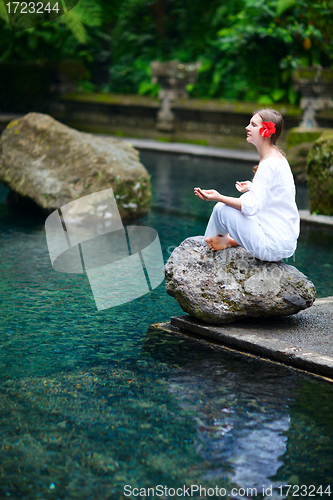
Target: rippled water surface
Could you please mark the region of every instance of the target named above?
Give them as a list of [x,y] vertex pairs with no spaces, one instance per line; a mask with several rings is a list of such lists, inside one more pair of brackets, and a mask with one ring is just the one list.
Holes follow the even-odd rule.
[[[124,486],[151,488],[161,485],[171,488],[194,485],[225,488],[228,494],[234,488],[257,488],[257,498],[262,498],[262,487],[272,487],[272,498],[286,498],[279,486],[286,483],[326,488],[333,480],[333,385],[300,372],[159,330],[149,326],[183,313],[174,300],[165,293],[163,283],[152,292],[130,303],[97,313],[88,281],[85,276],[60,274],[52,270],[47,250],[43,221],[9,213],[3,203],[0,207],[0,218],[1,372],[1,421],[0,498],[31,499],[125,499]],[[188,236],[202,234],[210,207],[193,196],[193,186],[214,187],[227,194],[234,194],[233,181],[250,178],[248,166],[154,155],[147,153],[140,156],[151,174],[154,191],[154,210],[136,224],[153,226],[159,233],[165,261],[174,247]],[[303,227],[293,264],[314,280],[319,296],[332,295],[332,233],[310,230]],[[307,201],[304,190],[298,205],[305,209]],[[236,498],[255,498],[249,494],[241,490]],[[307,498],[328,498],[328,494],[318,494]],[[173,498],[172,491],[156,498]],[[220,498],[215,496],[201,494],[202,498]]]

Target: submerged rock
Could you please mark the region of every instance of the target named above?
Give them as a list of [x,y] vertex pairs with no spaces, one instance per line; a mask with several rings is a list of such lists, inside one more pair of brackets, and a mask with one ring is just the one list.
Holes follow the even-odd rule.
[[113,189],[120,214],[123,219],[130,219],[146,215],[149,211],[151,196],[149,173],[139,161],[138,152],[128,144],[113,138],[102,138],[86,133],[79,132],[59,122],[47,115],[39,113],[30,113],[25,116],[10,123],[1,135],[2,155],[0,166],[0,180],[11,189],[10,201],[34,203],[47,214],[67,203],[81,197],[109,188]]
[[308,156],[308,190],[310,201],[310,211],[315,213],[332,216],[333,214],[333,130],[328,130],[322,134],[320,138],[313,144]]
[[313,283],[303,274],[294,267],[281,262],[267,262],[256,259],[240,246],[214,252],[202,243],[202,236],[187,238],[172,253],[164,268],[166,280],[166,290],[168,294],[174,297],[185,312],[207,323],[229,323],[241,317],[263,317],[294,314],[311,306],[315,300],[316,292]]

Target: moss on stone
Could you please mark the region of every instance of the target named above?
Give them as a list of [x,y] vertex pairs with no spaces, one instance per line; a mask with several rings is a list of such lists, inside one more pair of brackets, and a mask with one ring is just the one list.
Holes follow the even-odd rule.
[[159,99],[147,96],[143,96],[128,94],[95,93],[73,93],[62,97],[61,100],[66,101],[84,102],[88,103],[109,104],[120,104],[137,105],[141,104],[146,103],[146,105],[155,105],[155,106],[159,104]]
[[333,130],[326,130],[314,144],[311,149],[308,156],[308,190],[310,201],[310,211],[326,215],[333,215]]
[[9,129],[16,126],[18,124],[18,120],[14,120],[12,121],[8,124],[6,128]]
[[327,129],[309,129],[297,127],[289,131],[286,137],[287,150],[286,151],[288,160],[295,179],[298,182],[307,182],[307,157],[310,150],[314,143],[322,134]]
[[[140,164],[137,151],[127,144],[112,138],[98,138],[75,131],[46,115],[35,113],[31,113],[11,123],[10,128],[2,133],[2,161],[0,167],[0,179],[21,197],[30,199],[48,213],[74,199],[110,188],[121,197],[118,207],[122,218],[129,220],[148,214],[151,196],[150,178],[144,166]],[[55,188],[45,183],[44,170],[52,169],[52,175],[57,180]],[[37,158],[40,166],[35,167]],[[15,133],[20,132],[20,137]]]
[[318,139],[326,129],[315,128],[317,129],[310,129],[299,127],[294,128],[290,129],[286,137],[287,149],[303,143],[312,143]]
[[[159,107],[160,103],[159,99],[153,97],[130,94],[100,93],[73,93],[62,97],[61,100],[66,101],[90,103],[94,104],[115,105],[133,105],[153,107]],[[256,102],[234,101],[226,99],[194,99],[180,99],[172,104],[172,107],[186,109],[201,109],[226,112],[232,112],[238,114],[247,114],[251,115],[254,111],[261,107]],[[273,107],[286,116],[300,116],[303,112],[298,106],[294,106],[287,103],[275,103]]]

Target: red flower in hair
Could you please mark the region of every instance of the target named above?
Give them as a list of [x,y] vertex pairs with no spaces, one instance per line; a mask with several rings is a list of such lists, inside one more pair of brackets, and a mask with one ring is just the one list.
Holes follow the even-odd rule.
[[262,122],[262,126],[259,131],[260,135],[266,138],[268,138],[275,133],[276,130],[275,125],[272,121],[268,122]]

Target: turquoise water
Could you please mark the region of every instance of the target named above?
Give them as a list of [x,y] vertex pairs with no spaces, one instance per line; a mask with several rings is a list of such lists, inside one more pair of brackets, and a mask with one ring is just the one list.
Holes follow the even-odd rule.
[[[1,248],[0,277],[1,313],[0,317],[1,413],[0,498],[31,499],[126,499],[124,486],[151,488],[161,485],[171,488],[200,484],[204,488],[225,488],[229,495],[232,488],[257,488],[257,498],[261,498],[262,487],[272,486],[273,495],[267,498],[285,498],[284,484],[311,486],[319,492],[307,498],[328,498],[328,493],[320,495],[320,485],[325,489],[333,480],[333,386],[303,373],[169,333],[162,332],[149,325],[183,313],[174,300],[165,293],[163,283],[152,292],[130,303],[97,313],[86,276],[56,273],[51,267],[46,245],[43,221],[12,213],[0,204],[0,236]],[[209,206],[192,196],[193,182],[204,187],[205,178],[224,183],[226,194],[233,189],[230,179],[248,172],[248,166],[159,156],[146,153],[140,157],[151,173],[154,190],[154,210],[136,224],[153,226],[159,233],[165,261],[175,246],[189,236],[203,233]],[[332,295],[332,233],[303,228],[293,263],[313,280],[320,296]],[[181,498],[170,490],[159,498]],[[241,490],[236,498],[255,498]],[[201,498],[223,498],[207,493]]]

